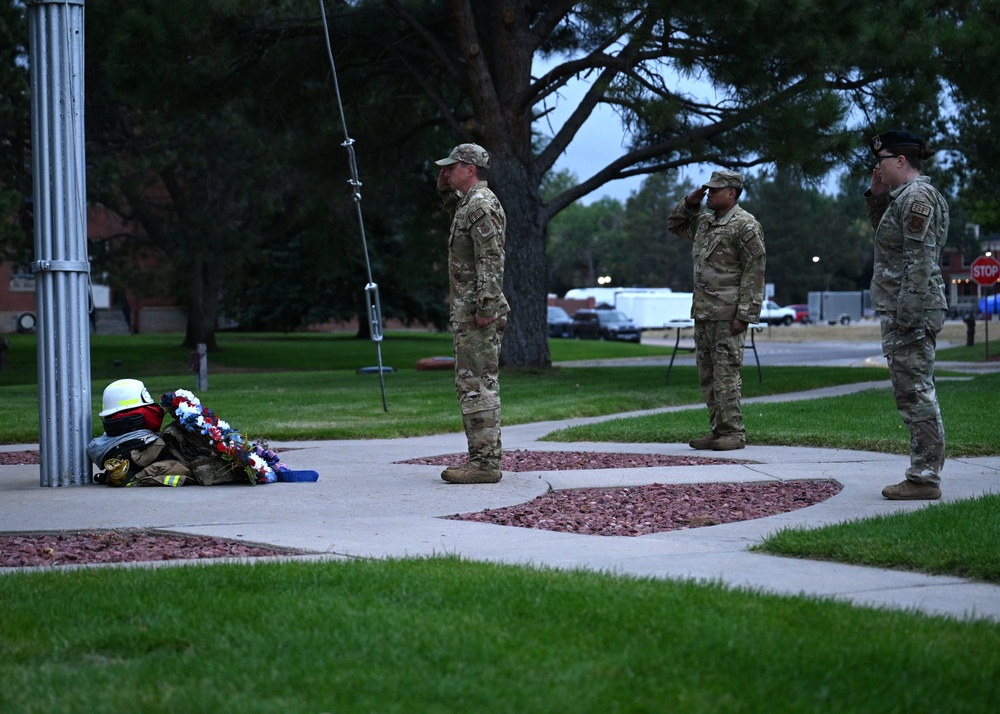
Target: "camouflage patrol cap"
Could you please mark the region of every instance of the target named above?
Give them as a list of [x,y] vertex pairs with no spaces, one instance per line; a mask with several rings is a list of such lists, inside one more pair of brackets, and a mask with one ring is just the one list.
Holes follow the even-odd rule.
[[870,141],[870,147],[873,153],[877,155],[880,150],[884,148],[895,147],[914,147],[918,148],[922,147],[925,142],[924,138],[907,131],[890,131],[874,136]]
[[471,143],[465,143],[454,147],[447,158],[435,161],[436,165],[445,166],[460,162],[475,165],[479,167],[489,169],[490,157],[488,152],[482,147],[477,144]]
[[738,172],[730,170],[720,170],[712,173],[710,181],[704,184],[703,187],[708,188],[742,188],[743,184],[743,176]]

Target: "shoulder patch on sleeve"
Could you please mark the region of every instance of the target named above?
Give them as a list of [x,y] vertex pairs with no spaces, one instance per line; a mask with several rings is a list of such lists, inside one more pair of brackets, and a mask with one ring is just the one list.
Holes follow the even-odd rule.
[[931,212],[931,207],[927,204],[920,202],[915,202],[911,208],[911,212],[917,214],[925,216],[930,216]]
[[763,240],[757,231],[750,225],[738,238],[740,244],[739,248],[752,258],[764,252]]
[[762,244],[759,240],[747,240],[742,243],[741,248],[745,253],[751,257],[755,257],[763,253],[764,248]]
[[479,207],[468,216],[468,220],[472,223],[475,223],[486,215],[486,211],[481,207]]

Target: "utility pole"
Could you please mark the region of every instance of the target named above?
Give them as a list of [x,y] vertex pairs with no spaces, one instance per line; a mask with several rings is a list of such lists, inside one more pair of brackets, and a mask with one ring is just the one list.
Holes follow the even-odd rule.
[[64,486],[91,483],[92,471],[86,449],[92,435],[89,304],[89,264],[86,239],[86,201],[83,82],[84,0],[25,0],[28,11],[32,128],[32,152],[35,260],[32,264],[35,280],[38,345],[38,368],[41,486]]

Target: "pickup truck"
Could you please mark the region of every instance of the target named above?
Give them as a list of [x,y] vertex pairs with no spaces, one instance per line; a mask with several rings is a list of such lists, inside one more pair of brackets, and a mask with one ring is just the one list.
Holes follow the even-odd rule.
[[768,300],[764,302],[761,310],[760,319],[760,323],[764,324],[779,325],[792,325],[796,318],[796,311],[792,308],[779,306],[773,301]]

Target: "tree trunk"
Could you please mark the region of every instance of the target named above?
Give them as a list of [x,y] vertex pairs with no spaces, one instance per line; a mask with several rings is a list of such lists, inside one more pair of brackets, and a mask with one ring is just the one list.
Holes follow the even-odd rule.
[[547,368],[552,366],[546,331],[547,299],[547,258],[545,254],[545,226],[541,221],[540,197],[534,183],[529,180],[522,165],[510,158],[499,155],[492,163],[489,185],[497,194],[504,208],[507,221],[505,250],[504,291],[511,307],[501,352],[502,366],[529,368]]
[[218,347],[216,337],[219,292],[221,288],[223,267],[205,262],[201,257],[191,261],[191,289],[187,317],[187,329],[183,345],[193,350],[199,344],[204,343],[209,351],[216,351]]

